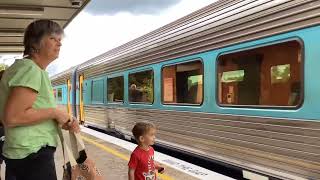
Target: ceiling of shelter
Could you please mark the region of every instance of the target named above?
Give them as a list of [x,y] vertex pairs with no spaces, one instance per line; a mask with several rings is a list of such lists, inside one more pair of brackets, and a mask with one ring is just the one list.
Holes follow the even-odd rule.
[[[28,24],[37,19],[50,19],[55,21],[64,27],[77,15],[90,0],[0,0],[0,53],[20,53],[24,51],[23,42],[23,35],[24,31]],[[80,5],[76,5],[80,2]],[[72,2],[74,3],[72,6]]]

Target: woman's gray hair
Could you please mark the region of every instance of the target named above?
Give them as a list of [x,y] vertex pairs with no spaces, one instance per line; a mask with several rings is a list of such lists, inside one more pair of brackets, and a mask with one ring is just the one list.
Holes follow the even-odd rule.
[[37,20],[28,25],[24,34],[24,41],[23,41],[25,49],[24,52],[24,56],[30,56],[30,55],[39,51],[40,43],[42,39],[45,35],[58,34],[63,34],[64,32],[60,25],[54,21],[48,20],[42,19],[44,20]]

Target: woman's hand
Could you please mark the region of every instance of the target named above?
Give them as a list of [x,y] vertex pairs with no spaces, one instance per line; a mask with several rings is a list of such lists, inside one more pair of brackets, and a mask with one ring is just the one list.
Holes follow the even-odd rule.
[[70,116],[66,111],[62,110],[56,108],[55,111],[55,120],[59,123],[57,124],[63,125],[68,122],[68,121],[71,117]]
[[79,133],[80,132],[80,128],[78,120],[74,117],[73,117],[70,119],[64,124],[62,126],[63,129],[68,130],[71,132],[75,133]]

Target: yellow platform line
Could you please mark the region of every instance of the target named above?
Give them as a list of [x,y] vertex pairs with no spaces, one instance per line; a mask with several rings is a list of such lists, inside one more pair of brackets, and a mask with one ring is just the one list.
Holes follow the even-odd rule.
[[[98,143],[94,140],[90,138],[83,136],[82,135],[82,139],[87,142],[92,144],[106,152],[111,154],[122,159],[126,161],[129,161],[129,157],[111,148],[105,146],[105,145]],[[167,175],[163,174],[157,174],[159,175],[161,179],[166,180],[173,180],[175,179]]]

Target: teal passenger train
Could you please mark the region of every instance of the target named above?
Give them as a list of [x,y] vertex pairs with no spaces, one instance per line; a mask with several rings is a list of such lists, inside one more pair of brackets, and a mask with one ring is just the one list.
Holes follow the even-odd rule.
[[158,127],[156,144],[194,155],[242,169],[244,177],[259,175],[282,179],[320,179],[320,83],[316,82],[320,75],[320,0],[221,0],[188,15],[116,48],[56,75],[51,78],[57,102],[61,108],[66,108],[83,123],[103,130],[117,132],[127,138],[132,138],[131,129],[137,121],[150,121]]

